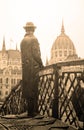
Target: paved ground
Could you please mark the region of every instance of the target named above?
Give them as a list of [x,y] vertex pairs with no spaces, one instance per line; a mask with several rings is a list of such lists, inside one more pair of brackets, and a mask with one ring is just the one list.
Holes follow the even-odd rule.
[[0,121],[0,130],[77,130],[77,129],[67,125],[67,124],[61,122],[60,120],[48,117],[43,117],[39,116],[41,117],[31,118],[19,118],[19,119],[16,117],[11,116],[13,117],[8,116],[10,117],[4,117],[2,118],[1,116]]

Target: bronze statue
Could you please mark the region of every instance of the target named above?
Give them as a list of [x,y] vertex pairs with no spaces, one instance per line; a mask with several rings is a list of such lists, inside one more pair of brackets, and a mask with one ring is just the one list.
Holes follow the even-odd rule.
[[32,22],[28,22],[24,28],[26,32],[26,33],[21,43],[21,50],[22,66],[22,91],[23,97],[27,100],[28,106],[27,110],[28,112],[28,116],[33,117],[31,116],[35,116],[38,112],[38,87],[39,77],[38,73],[43,66],[42,59],[41,61],[41,56],[39,44],[37,39],[33,34],[35,30],[35,28],[36,28]]

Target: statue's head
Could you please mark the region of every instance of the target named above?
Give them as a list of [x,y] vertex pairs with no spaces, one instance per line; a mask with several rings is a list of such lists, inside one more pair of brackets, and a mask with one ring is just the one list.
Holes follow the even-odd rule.
[[36,26],[33,26],[35,25],[31,22],[27,22],[25,26],[24,27],[25,31],[28,33],[33,33],[35,30]]

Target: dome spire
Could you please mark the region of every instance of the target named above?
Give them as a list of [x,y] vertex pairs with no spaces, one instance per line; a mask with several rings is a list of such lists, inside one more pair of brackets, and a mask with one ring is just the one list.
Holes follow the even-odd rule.
[[16,50],[18,50],[17,45],[16,43]]
[[5,42],[5,36],[3,36],[3,42],[2,51],[5,52],[6,51]]
[[62,22],[61,33],[64,33],[65,31],[64,27],[64,23],[62,19]]

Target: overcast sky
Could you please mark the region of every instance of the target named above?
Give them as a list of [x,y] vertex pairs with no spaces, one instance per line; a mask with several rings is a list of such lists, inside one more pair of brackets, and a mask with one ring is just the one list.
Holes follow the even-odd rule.
[[41,53],[43,61],[44,62],[45,62],[46,56],[50,57],[50,50],[52,46],[53,42],[54,42],[58,35],[60,35],[62,23],[62,18],[64,22],[65,32],[70,38],[73,42],[75,46],[78,56],[84,58],[84,0],[0,0],[0,50],[1,50],[3,39],[4,34],[5,36],[6,48],[9,49],[9,48],[16,49],[16,43],[19,49],[20,47],[20,43],[24,36],[25,32],[23,28],[24,25],[28,22],[33,22],[35,26],[37,26],[35,33],[36,38],[37,37],[40,44]]

